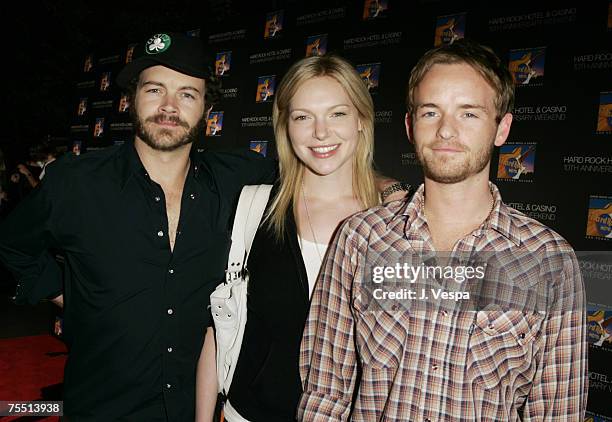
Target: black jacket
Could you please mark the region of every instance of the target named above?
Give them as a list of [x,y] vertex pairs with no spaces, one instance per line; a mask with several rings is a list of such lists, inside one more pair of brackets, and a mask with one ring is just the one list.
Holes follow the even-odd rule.
[[240,355],[229,393],[229,399],[233,407],[246,419],[257,422],[294,421],[298,402],[302,391],[298,368],[300,344],[309,307],[309,295],[307,274],[298,242],[296,226],[291,208],[287,213],[285,234],[281,242],[275,240],[274,233],[265,226],[260,227],[255,237],[248,261],[248,268],[250,275],[247,306],[247,321]]

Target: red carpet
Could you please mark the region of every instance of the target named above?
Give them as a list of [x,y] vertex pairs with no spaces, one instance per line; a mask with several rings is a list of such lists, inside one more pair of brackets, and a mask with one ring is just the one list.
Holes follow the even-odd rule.
[[[41,389],[51,386],[56,386],[63,381],[63,371],[66,358],[66,347],[61,341],[49,335],[41,335],[0,340],[0,400],[62,400],[57,395],[57,388],[52,388],[54,397],[43,396]],[[58,417],[38,418],[30,417],[26,418],[18,417],[0,417],[4,421],[35,421],[56,422]]]

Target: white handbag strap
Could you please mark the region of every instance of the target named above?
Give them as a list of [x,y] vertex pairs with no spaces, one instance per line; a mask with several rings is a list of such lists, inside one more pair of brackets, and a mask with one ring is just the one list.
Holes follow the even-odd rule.
[[226,281],[235,280],[240,276],[246,265],[248,257],[253,240],[262,218],[268,201],[272,185],[249,185],[243,187],[239,200],[233,225],[231,239],[231,245],[226,273]]

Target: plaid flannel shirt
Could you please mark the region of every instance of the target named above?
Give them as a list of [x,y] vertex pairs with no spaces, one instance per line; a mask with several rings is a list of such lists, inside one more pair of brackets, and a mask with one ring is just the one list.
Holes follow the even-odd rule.
[[[495,201],[491,214],[479,228],[456,243],[453,251],[487,250],[522,257],[565,254],[560,265],[532,265],[526,278],[544,280],[549,293],[543,313],[501,310],[425,311],[370,311],[364,292],[367,252],[373,250],[383,255],[399,250],[434,251],[423,210],[424,186],[420,187],[410,202],[395,202],[365,211],[350,218],[342,225],[329,249],[316,285],[301,347],[300,372],[304,390],[298,410],[298,420],[305,421],[582,421],[587,399],[587,349],[583,285],[576,258],[570,245],[554,231],[504,204],[495,185],[489,184]],[[502,268],[504,272],[515,271],[520,264],[510,262]],[[493,294],[509,294],[502,291]]]

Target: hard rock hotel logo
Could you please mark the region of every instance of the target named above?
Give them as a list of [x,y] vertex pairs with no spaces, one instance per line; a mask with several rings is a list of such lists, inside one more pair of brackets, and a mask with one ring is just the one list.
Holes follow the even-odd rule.
[[232,51],[223,51],[225,52],[220,52],[216,54],[215,65],[215,74],[218,76],[229,76],[231,67]]
[[97,138],[101,137],[104,133],[104,123],[105,119],[103,118],[96,118],[93,132],[93,136]]
[[540,85],[543,83],[546,47],[511,50],[509,54],[509,69],[512,75],[515,85],[519,86],[534,85]]
[[224,111],[219,111],[217,112],[211,112],[208,117],[207,122],[206,132],[206,136],[220,136],[222,131],[223,125],[223,119]]
[[275,75],[270,75],[268,76],[262,76],[258,77],[256,96],[256,103],[271,102],[273,98],[275,90]]
[[370,63],[366,64],[357,65],[356,69],[362,79],[366,85],[371,94],[378,90],[380,74],[381,63]]
[[535,166],[536,144],[523,144],[511,143],[500,146],[497,176],[498,180],[528,180],[532,181],[534,177]]
[[105,92],[109,90],[111,83],[111,72],[104,72],[101,77],[100,84],[100,90],[101,92]]
[[125,62],[126,64],[132,61],[133,57],[134,50],[136,46],[136,44],[130,44],[127,49],[126,52],[126,57]]
[[249,146],[250,150],[251,150],[260,154],[264,156],[265,157],[267,156],[268,146],[268,141],[250,141]]
[[81,154],[82,148],[82,141],[78,140],[74,140],[76,141],[73,141],[72,149],[72,153],[77,156]]
[[128,96],[124,94],[120,98],[118,106],[118,110],[120,113],[124,113],[128,111],[129,109],[130,104],[129,103]]
[[266,14],[266,19],[264,31],[264,39],[277,38],[281,34],[283,27],[283,22],[284,14],[282,10],[277,11]]
[[327,34],[320,34],[322,35],[309,36],[306,40],[306,57],[316,56],[320,56],[324,55],[327,51]]
[[595,306],[589,305],[587,320],[588,329],[587,334],[589,343],[599,347],[606,345],[612,348],[612,310],[604,309]]
[[82,116],[86,113],[87,109],[88,99],[86,98],[80,98],[79,104],[78,105],[77,114],[78,116]]
[[589,200],[589,206],[586,232],[587,238],[602,239],[612,239],[612,197],[602,196],[591,196]]
[[451,44],[456,40],[464,38],[465,36],[466,13],[459,14],[455,14],[437,17],[434,42],[435,47],[446,44]]
[[388,5],[389,1],[387,0],[365,0],[364,3],[363,16],[363,20],[369,20],[379,18],[385,16],[388,9]]
[[597,133],[602,134],[612,134],[612,92],[604,92],[600,94],[599,108],[597,126]]
[[94,55],[90,54],[86,56],[84,61],[83,70],[85,73],[90,72],[93,68],[93,56]]

